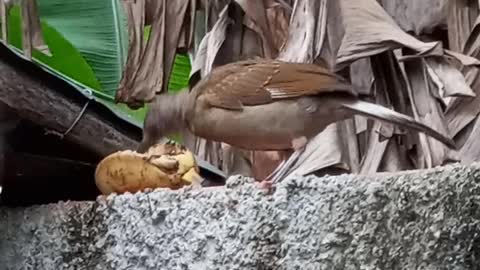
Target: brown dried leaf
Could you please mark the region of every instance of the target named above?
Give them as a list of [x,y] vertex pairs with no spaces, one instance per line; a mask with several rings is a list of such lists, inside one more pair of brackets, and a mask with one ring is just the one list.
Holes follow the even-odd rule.
[[474,97],[475,94],[468,84],[465,78],[461,72],[452,65],[446,61],[446,59],[442,57],[427,57],[425,59],[427,71],[430,76],[431,77],[439,80],[442,85],[436,85],[441,87],[440,89],[443,93],[442,97],[463,96],[470,97]]
[[232,23],[232,20],[229,18],[228,13],[231,4],[227,4],[219,14],[217,23],[213,27],[209,33],[206,46],[206,54],[205,63],[202,69],[202,78],[212,70],[214,62],[221,47],[225,41],[226,35],[227,26]]
[[188,7],[187,12],[188,16],[185,16],[185,20],[184,20],[177,47],[179,51],[184,53],[188,51],[189,49],[193,47],[196,18],[197,1],[195,0],[190,0],[190,4]]
[[449,103],[447,108],[445,114],[448,124],[449,129],[454,137],[455,136],[472,121],[474,121],[480,112],[480,99],[479,95],[478,90],[480,86],[480,78],[477,70],[473,70],[468,72],[476,75],[468,76],[475,80],[471,83],[471,88],[475,90],[476,97],[472,98],[453,98],[451,102]]
[[[187,17],[189,17],[187,11],[190,5],[190,0],[179,0],[175,1],[166,1],[167,6],[166,13],[165,12],[166,17],[165,22],[163,26],[164,39],[164,50],[163,73],[163,84],[161,88],[158,92],[167,91],[167,89],[176,55],[181,31],[182,31],[184,22],[185,22]],[[155,25],[152,27],[152,31],[154,31]],[[192,18],[193,21],[196,18]],[[148,43],[147,48],[148,50]]]
[[356,128],[354,119],[346,119],[340,123],[341,133],[344,137],[345,141],[344,140],[345,145],[344,146],[346,149],[346,153],[348,153],[348,158],[349,158],[348,162],[350,169],[350,173],[360,173],[360,152],[358,144],[357,137]]
[[[447,60],[450,64],[460,67],[463,66],[478,66],[480,65],[480,61],[476,59],[475,58],[461,53],[457,53],[449,50],[444,49],[443,51],[444,51],[443,59]],[[397,58],[399,62],[403,62],[412,59],[416,59],[425,58],[425,55],[420,55],[416,54],[418,55],[401,55]],[[434,56],[436,55],[431,55]]]
[[[398,64],[395,60],[392,52],[387,52],[371,57],[371,65],[375,80],[374,84],[375,88],[375,103],[388,107],[393,107],[394,110],[406,113],[407,109],[404,91],[406,83],[403,78],[399,76],[400,72]],[[373,122],[373,126],[367,130],[368,140],[364,157],[362,158],[361,171],[362,174],[370,174],[382,170],[391,170],[392,168],[401,169],[406,168],[394,167],[400,164],[404,164],[403,157],[392,155],[386,155],[387,147],[395,147],[391,144],[398,144],[397,136],[404,134],[398,127],[392,124],[371,120],[368,122]],[[406,148],[405,144],[397,147]]]
[[21,1],[22,25],[22,38],[23,52],[27,59],[32,60],[32,49],[37,49],[45,54],[50,55],[48,47],[44,41],[43,38],[37,4],[36,0],[31,0],[27,1]]
[[266,13],[266,8],[263,0],[259,1],[235,0],[235,2],[239,4],[245,13],[243,24],[253,30],[258,34],[262,41],[263,53],[264,57],[268,58],[272,58],[273,53],[271,48],[274,48],[273,38],[268,23]]
[[268,24],[270,28],[273,44],[273,49],[272,58],[277,58],[279,52],[285,43],[288,36],[289,23],[292,9],[287,2],[284,5],[276,3],[274,0],[266,0],[267,9],[266,13]]
[[228,6],[228,11],[230,22],[227,26],[225,33],[224,41],[221,45],[217,53],[212,67],[220,66],[232,62],[234,62],[255,56],[263,55],[262,44],[259,35],[249,28],[245,27],[245,23],[246,15],[242,9],[238,4],[233,3]]
[[467,45],[470,34],[473,27],[477,18],[479,14],[479,7],[477,1],[459,0],[453,1],[448,1],[448,14],[447,16],[449,44],[450,50],[457,52],[463,52],[469,55],[473,55],[466,47],[471,45]]
[[0,17],[1,31],[2,35],[0,39],[4,41],[6,43],[8,39],[7,23],[8,21],[8,10],[9,8],[5,2],[5,0],[0,0]]
[[395,140],[388,140],[384,153],[382,160],[378,169],[379,172],[396,172],[404,170],[413,169],[413,164],[409,161],[408,157],[407,150],[403,145],[399,145]]
[[373,121],[374,125],[366,134],[368,135],[366,149],[361,164],[360,174],[368,175],[376,173],[378,171],[388,144],[391,139],[389,138],[386,140],[380,140],[380,133],[375,131],[380,129],[381,121]]
[[[189,77],[189,83],[191,87],[193,87],[199,79],[204,77],[206,74],[202,73],[203,70],[203,73],[205,69],[204,67],[206,62],[207,48],[209,37],[211,33],[210,32],[205,34],[205,35],[201,41],[195,53],[196,54],[191,57],[191,71]],[[192,81],[193,77],[197,75],[198,77],[199,78],[195,78],[195,82]]]
[[195,137],[194,138],[193,143],[192,152],[194,152],[198,157],[199,158],[204,160],[217,168],[221,168],[221,159],[220,155],[221,151],[221,147],[220,143],[209,141],[201,138]]
[[278,59],[286,61],[305,63],[313,63],[316,58],[320,55],[319,47],[321,47],[325,40],[327,24],[326,25],[327,15],[327,0],[316,1],[302,0],[297,0],[293,8],[291,21],[285,46],[283,48],[280,52]]
[[479,54],[480,42],[478,38],[480,33],[480,15],[479,15],[476,20],[469,35],[467,40],[465,41],[465,45],[463,49],[463,53],[470,56],[476,56]]
[[405,32],[412,32],[418,35],[426,33],[430,33],[434,30],[446,26],[447,9],[449,0],[431,0],[427,1],[405,0],[379,0],[385,10],[398,24]]
[[[214,63],[218,55],[220,50],[224,43],[227,38],[227,29],[229,25],[233,24],[233,20],[229,16],[229,11],[231,4],[227,4],[223,9],[218,16],[218,20],[209,32],[206,33],[199,45],[196,53],[194,58],[193,58],[191,71],[190,75],[190,79],[198,73],[202,79],[210,72],[214,66]],[[227,61],[229,59],[224,59]]]
[[458,61],[461,65],[466,66],[478,66],[480,65],[480,61],[477,59],[473,57],[460,53],[455,52],[450,50],[444,50],[446,55]]
[[[478,68],[472,68],[467,71],[467,77],[473,78],[471,85],[477,95],[473,98],[454,98],[447,108],[446,114],[446,118],[448,122],[448,126],[454,136],[461,136],[465,142],[460,151],[461,162],[470,162],[479,160],[480,150],[476,145],[478,145],[478,133],[479,125],[478,116],[480,112],[480,99],[478,90],[480,89],[480,76]],[[466,130],[468,126],[472,126],[467,130]]]
[[250,160],[250,152],[233,147],[227,144],[221,143],[222,153],[223,154],[222,159],[222,167],[227,175],[235,175],[240,174],[240,175],[252,177],[253,176],[251,167],[252,167]]
[[[150,25],[152,25],[153,22],[158,15],[158,10],[156,7],[157,4],[159,0],[140,0],[145,3],[142,4],[145,6],[145,10],[144,14],[142,14],[143,19],[144,17],[144,24],[145,26]],[[131,1],[136,2],[136,0],[123,0],[126,1]]]
[[354,116],[357,139],[359,152],[360,162],[360,169],[361,167],[361,162],[363,158],[364,157],[368,147],[368,133],[367,131],[371,129],[371,126],[373,121],[364,117],[358,116]]
[[341,24],[339,5],[337,1],[321,0],[323,1],[303,0],[297,0],[293,8],[288,37],[285,45],[280,52],[278,59],[285,60],[293,62],[312,63],[320,58],[326,64],[333,69],[335,65],[337,51],[339,49],[343,31]]
[[[398,62],[396,61],[394,53],[390,51],[377,55],[371,57],[372,67],[373,73],[375,77],[375,94],[376,102],[384,106],[392,108],[396,111],[409,115],[410,113],[408,106],[408,100],[406,91],[407,85],[405,78],[401,76],[401,68]],[[401,128],[395,125],[387,123],[382,123],[379,130],[381,136],[388,138],[396,134],[400,135],[405,134],[405,131],[401,131]]]
[[[115,97],[117,102],[124,102],[128,100],[129,91],[131,91],[132,86],[141,58],[144,48],[144,36],[143,38],[145,15],[145,0],[124,0],[122,5],[127,16],[129,39],[129,46],[126,64],[124,68],[121,80]],[[140,105],[135,104],[135,107]]]
[[417,55],[443,55],[442,43],[438,42],[422,42],[404,32],[379,4],[374,0],[341,0],[342,17],[344,19],[345,33],[338,55],[337,62],[337,70],[342,68],[358,59],[377,54],[385,51],[403,47],[407,47],[415,51]]
[[[462,71],[472,90],[475,92],[476,96],[472,98],[453,98],[451,102],[449,103],[445,114],[448,124],[450,130],[455,137],[456,135],[478,117],[480,110],[480,96],[479,98],[480,82],[479,69],[476,67],[464,67]],[[463,49],[464,54],[478,59],[480,56],[480,42],[478,42],[480,35],[480,17],[478,17],[469,36],[466,39]],[[459,25],[464,29],[471,21],[462,22],[462,17],[456,17],[457,23]],[[452,9],[452,12],[461,12],[460,11]],[[456,21],[451,22],[455,23]]]
[[364,58],[358,60],[354,62],[350,65],[350,74],[351,82],[356,92],[363,95],[373,95],[372,90],[374,78],[371,66],[370,59],[368,58]]
[[224,10],[225,6],[230,4],[232,0],[217,0],[213,1],[209,0],[202,0],[206,16],[206,28],[207,32],[211,30],[217,22],[219,19],[222,10]]
[[[181,131],[183,143],[184,146],[195,154],[199,162],[203,164],[202,166],[207,166],[211,167],[214,166],[217,170],[222,169],[224,173],[226,168],[221,166],[222,159],[219,155],[221,152],[221,144],[214,142],[209,142],[194,135],[187,128]],[[240,168],[235,169],[240,172],[241,170],[242,174],[248,175],[249,171],[243,169],[245,165],[245,162],[242,163],[241,157],[233,163]]]
[[459,156],[461,157],[461,162],[464,164],[469,164],[473,162],[478,162],[480,159],[480,144],[478,139],[480,136],[480,119],[478,115],[473,123],[471,131],[468,136],[468,137],[459,152]]
[[[156,93],[160,93],[167,90],[169,80],[175,57],[180,36],[190,2],[189,0],[170,1],[162,0],[150,2],[151,6],[146,9],[150,12],[154,12],[147,16],[153,17],[152,24],[151,33],[137,69],[133,77],[131,78],[132,82],[127,81],[121,85],[130,87],[124,90],[117,100],[126,103],[131,107],[138,107],[140,103],[152,101]],[[127,65],[126,69],[133,70],[133,67]]]
[[[444,115],[439,103],[435,97],[434,92],[439,91],[436,89],[431,89],[434,85],[428,77],[425,60],[418,59],[405,62],[404,64],[407,77],[410,84],[407,88],[413,107],[413,112],[416,119],[424,123],[429,123],[429,126],[444,134],[449,134],[448,126],[445,120]],[[454,159],[454,153],[440,142],[419,132],[421,151],[419,154],[419,163],[416,168],[429,168],[443,164],[449,160]]]
[[[252,30],[248,28],[244,27],[243,30],[242,48],[240,56],[236,59],[243,60],[264,56],[263,55],[262,42],[257,33]],[[228,44],[223,45],[226,47],[227,45]]]
[[[362,95],[366,95],[365,99],[368,99],[368,97],[373,96],[374,78],[369,57],[355,61],[351,66],[350,64],[350,77],[352,85],[356,92]],[[368,136],[367,131],[369,124],[371,125],[373,121],[367,118],[359,116],[354,116],[356,132],[358,141],[358,146],[360,154],[360,158],[364,156],[367,148],[368,140]]]
[[325,128],[325,130],[310,140],[306,146],[305,151],[302,153],[297,161],[289,170],[290,175],[294,174],[305,175],[310,174],[322,169],[330,167],[335,167],[350,171],[351,169],[349,165],[350,158],[344,146],[344,137],[341,132],[340,123],[333,123]]

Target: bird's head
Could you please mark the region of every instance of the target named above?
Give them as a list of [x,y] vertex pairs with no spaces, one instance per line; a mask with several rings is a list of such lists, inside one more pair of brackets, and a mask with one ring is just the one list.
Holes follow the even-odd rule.
[[148,104],[148,109],[145,117],[143,129],[143,136],[142,141],[137,148],[137,152],[144,153],[153,145],[160,142],[167,136],[177,133],[183,133],[186,127],[183,110],[184,111],[186,100],[188,94],[188,90],[183,90],[173,95],[168,93],[157,95],[152,102]]

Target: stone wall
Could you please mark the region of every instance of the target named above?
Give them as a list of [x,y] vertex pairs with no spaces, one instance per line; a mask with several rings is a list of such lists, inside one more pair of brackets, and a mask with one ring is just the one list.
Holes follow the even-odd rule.
[[13,209],[0,208],[0,269],[258,269],[480,269],[480,165],[470,166],[452,166],[426,171],[417,171],[395,174],[379,174],[371,177],[346,175],[320,178],[310,177],[288,179],[278,185],[275,192],[269,195],[260,190],[248,178],[234,177],[229,179],[227,188],[213,188],[201,190],[184,189],[179,191],[159,190],[150,192],[100,198],[95,202],[70,202]]

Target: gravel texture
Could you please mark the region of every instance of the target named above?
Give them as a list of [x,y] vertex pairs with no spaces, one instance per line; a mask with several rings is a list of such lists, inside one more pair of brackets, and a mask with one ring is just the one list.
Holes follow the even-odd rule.
[[201,190],[183,189],[178,191],[158,190],[142,193],[103,197],[94,202],[71,202],[11,209],[0,208],[0,269],[189,269],[193,270],[212,269],[437,269],[480,269],[480,165],[468,166],[449,166],[426,171],[414,171],[397,174],[380,174],[373,176],[295,177],[280,182],[273,194],[267,194],[254,185],[251,179],[242,177],[230,177],[226,188],[212,188]]

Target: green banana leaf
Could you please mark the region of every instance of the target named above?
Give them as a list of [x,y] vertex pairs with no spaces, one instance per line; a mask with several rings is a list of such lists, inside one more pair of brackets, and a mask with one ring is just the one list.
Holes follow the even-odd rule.
[[104,0],[100,1],[96,0],[40,0],[38,4],[40,18],[54,28],[60,33],[77,48],[91,66],[102,87],[100,91],[110,96],[114,96],[120,79],[122,74],[122,68],[127,59],[128,44],[127,21],[122,11],[120,1],[116,0]]
[[[101,89],[100,85],[92,69],[85,59],[73,45],[68,41],[57,31],[47,23],[45,21],[41,21],[42,32],[46,42],[51,52],[52,56],[48,56],[36,50],[33,50],[32,55],[35,60],[47,66],[56,71],[65,79],[70,79],[83,84],[87,87],[94,89]],[[8,31],[9,43],[18,49],[22,49],[22,40],[21,15],[19,6],[14,6],[9,13]]]

